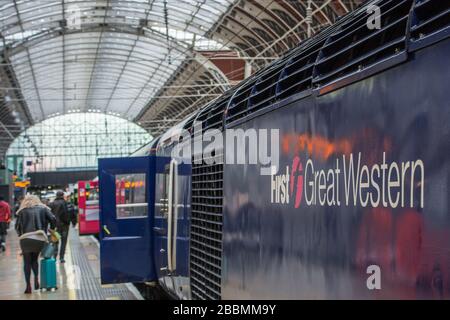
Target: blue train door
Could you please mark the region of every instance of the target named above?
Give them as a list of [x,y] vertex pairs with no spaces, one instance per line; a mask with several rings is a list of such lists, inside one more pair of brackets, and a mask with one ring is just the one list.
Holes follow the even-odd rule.
[[188,272],[189,256],[189,228],[190,194],[191,165],[175,159],[171,159],[170,162],[158,160],[157,165],[159,168],[156,175],[155,206],[155,220],[153,229],[155,233],[155,252],[156,272],[158,276],[159,282],[175,295],[182,299],[189,293],[189,276]]
[[100,251],[101,279],[103,284],[115,283],[152,281],[156,279],[153,255],[153,238],[152,232],[154,212],[155,157],[128,157],[130,158],[99,159],[100,215]]

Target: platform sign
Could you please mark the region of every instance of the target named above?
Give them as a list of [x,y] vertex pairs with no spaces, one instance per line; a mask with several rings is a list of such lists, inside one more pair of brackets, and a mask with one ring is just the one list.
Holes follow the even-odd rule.
[[30,181],[16,181],[15,183],[14,181],[15,187],[16,188],[25,188],[29,186],[30,186]]

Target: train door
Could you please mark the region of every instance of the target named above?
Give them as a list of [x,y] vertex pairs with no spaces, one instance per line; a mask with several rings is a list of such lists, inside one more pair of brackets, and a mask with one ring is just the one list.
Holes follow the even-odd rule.
[[170,292],[181,299],[189,298],[190,291],[189,286],[189,225],[191,165],[183,163],[172,158],[169,163],[160,163],[160,169],[156,175],[155,206],[155,223],[154,227],[155,237],[155,260],[157,268],[157,273],[160,284],[164,286]]
[[153,236],[152,229],[153,225],[155,164],[155,157],[132,157],[128,158],[99,159],[100,208],[100,233],[101,279],[103,284],[112,283],[139,282],[156,280],[153,256]]

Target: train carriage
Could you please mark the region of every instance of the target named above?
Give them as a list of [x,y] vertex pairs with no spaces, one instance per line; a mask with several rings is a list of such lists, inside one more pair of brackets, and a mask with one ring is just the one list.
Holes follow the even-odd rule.
[[[377,298],[434,299],[450,298],[450,236],[449,195],[450,105],[448,96],[450,44],[449,37],[450,8],[448,2],[432,0],[372,1],[348,15],[231,90],[164,134],[145,156],[125,159],[103,159],[99,162],[101,221],[102,279],[103,283],[131,281],[156,281],[175,298],[210,299],[373,299]],[[146,215],[137,219],[119,219],[114,196],[115,175],[141,172],[146,178]],[[195,123],[201,123],[200,136],[213,129],[225,136],[226,143],[197,162]],[[380,28],[369,28],[367,5],[377,4],[381,11]],[[271,152],[275,163],[252,162],[264,136],[266,154]],[[193,151],[190,159],[174,156],[173,149],[187,143]],[[189,142],[180,139],[182,130],[189,131]],[[258,143],[249,142],[252,135],[258,136]],[[379,281],[372,281],[372,275],[380,275]]]
[[78,194],[78,209],[79,235],[97,235],[99,232],[99,199],[98,180],[93,180],[91,181],[79,181],[77,190]]

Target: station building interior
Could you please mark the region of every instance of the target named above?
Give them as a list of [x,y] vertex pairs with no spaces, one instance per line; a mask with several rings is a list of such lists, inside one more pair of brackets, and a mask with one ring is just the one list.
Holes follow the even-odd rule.
[[[0,259],[0,300],[116,300],[193,299],[295,299],[450,298],[449,143],[449,100],[441,97],[442,82],[449,79],[449,42],[450,8],[447,1],[427,0],[91,0],[0,0],[0,196],[10,209],[9,218],[5,218]],[[170,160],[171,138],[181,136],[179,130],[193,128],[194,119],[219,130],[233,127],[281,130],[280,167],[277,174],[264,174],[249,166],[190,164]],[[41,275],[29,274],[42,283],[26,292],[24,233],[16,231],[24,199],[34,194],[61,224],[54,202],[65,198],[64,212],[71,216],[67,231],[49,228],[44,249],[54,248],[57,284],[45,288],[42,278],[47,257],[41,252],[37,259]],[[361,199],[338,208],[339,200],[321,197],[332,182],[318,170],[332,168],[336,179],[350,157],[361,162]],[[387,191],[377,184],[379,200],[369,211],[362,196],[366,167],[369,190],[374,187],[373,174],[386,166]],[[379,292],[366,287],[368,265],[378,265],[387,284]],[[441,85],[420,97],[427,80]],[[316,170],[316,179],[295,186],[293,181],[307,181],[308,170]],[[145,241],[151,257],[139,257],[143,250],[136,238]],[[401,202],[391,200],[394,186],[400,187]],[[143,222],[149,230],[135,237],[130,229],[142,227]],[[427,251],[428,246],[440,247],[447,254]],[[422,249],[412,249],[419,236],[424,242]],[[67,241],[64,258],[58,248],[66,237]],[[291,100],[307,101],[304,107],[289,104]],[[395,103],[402,107],[399,112],[390,109]],[[390,173],[397,170],[398,185]],[[345,191],[344,181],[334,183]],[[366,111],[366,104],[380,111]],[[301,158],[291,157],[294,148]],[[379,20],[379,28],[369,28]],[[433,78],[433,67],[440,75]],[[222,149],[211,156],[223,155]],[[159,193],[169,190],[166,198]]]

